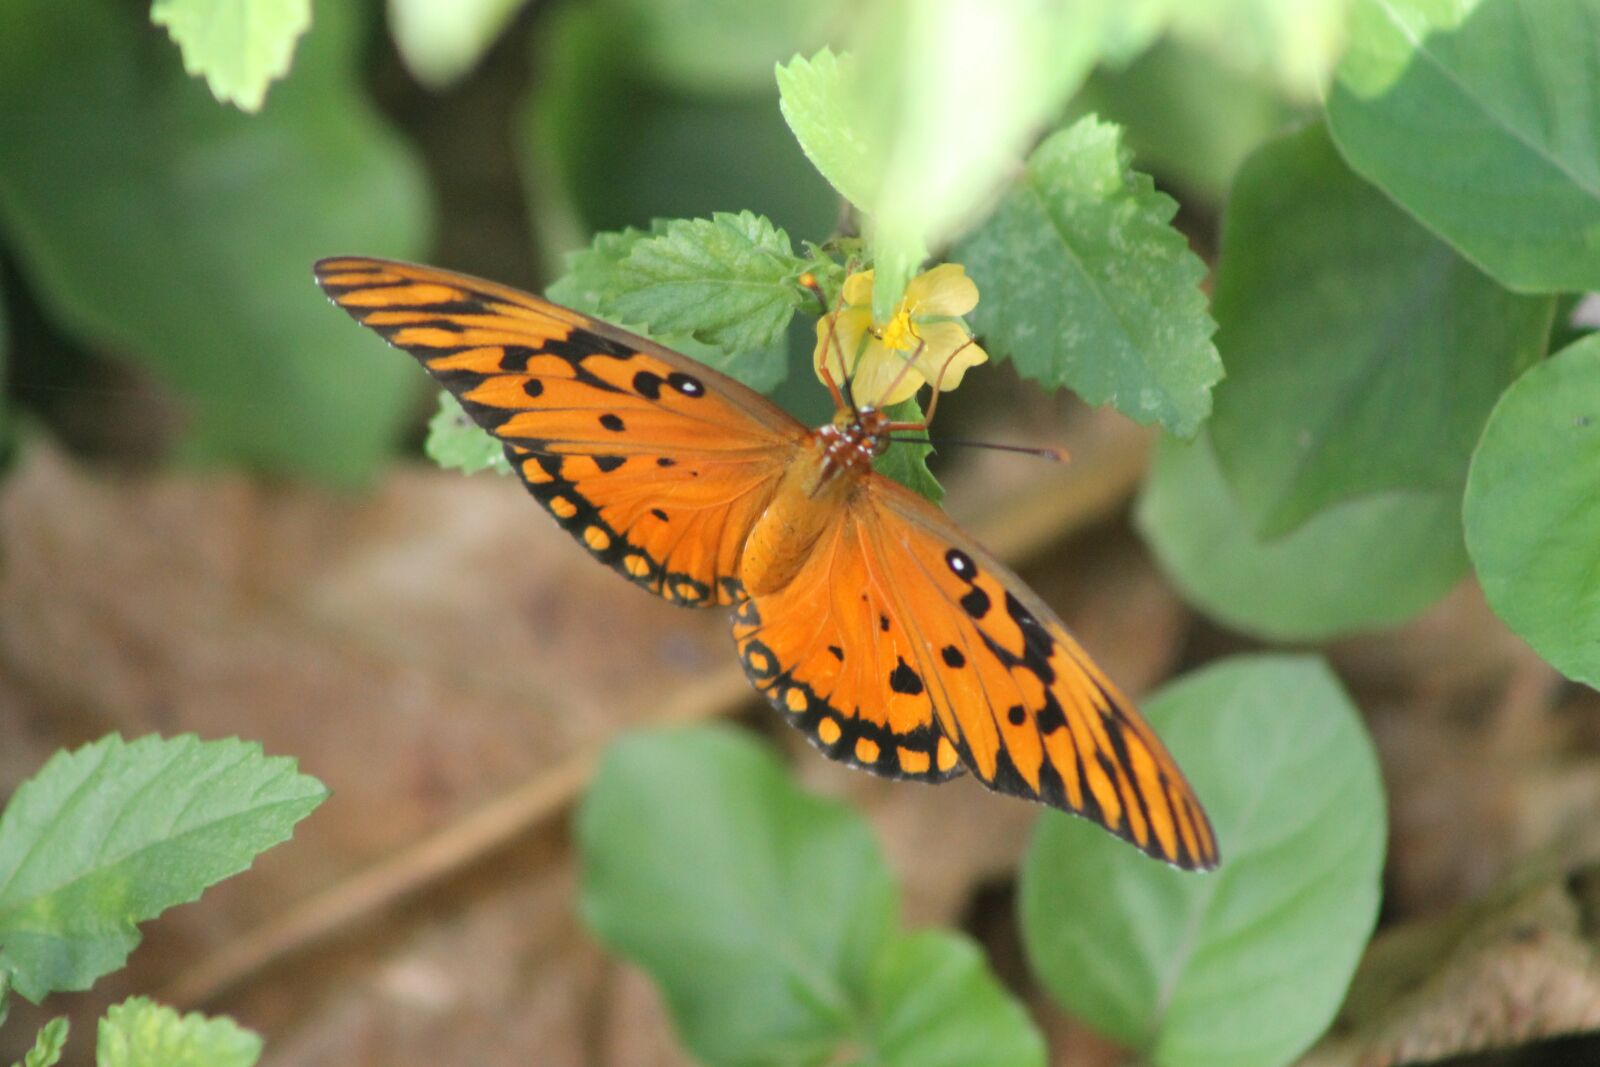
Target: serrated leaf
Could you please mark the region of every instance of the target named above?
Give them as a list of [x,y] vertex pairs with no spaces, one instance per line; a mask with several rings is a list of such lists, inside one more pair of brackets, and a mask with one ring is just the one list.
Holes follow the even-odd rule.
[[438,466],[447,469],[457,469],[468,475],[484,470],[491,470],[504,476],[512,472],[501,442],[471,420],[454,396],[445,391],[440,391],[437,411],[429,421],[425,452]]
[[1218,469],[1208,436],[1203,432],[1192,444],[1163,440],[1136,509],[1137,526],[1169,577],[1188,600],[1210,616],[1246,633],[1283,641],[1318,640],[1399,623],[1429,607],[1466,573],[1467,561],[1461,533],[1459,496],[1453,492],[1389,492],[1343,503],[1322,511],[1291,534],[1265,542],[1259,538]]
[[1500,391],[1542,354],[1553,311],[1552,300],[1512,295],[1460,258],[1343,165],[1322,126],[1316,124],[1272,141],[1255,153],[1240,172],[1230,201],[1214,302],[1228,378],[1219,388],[1211,431],[1218,461],[1262,537],[1281,536],[1331,504],[1390,489],[1459,492],[1473,446]]
[[616,270],[636,243],[645,238],[662,233],[667,220],[655,220],[652,230],[648,232],[631,227],[618,231],[604,231],[594,234],[588,247],[569,254],[566,258],[566,272],[546,287],[546,295],[552,300],[565,306],[594,315],[599,315],[617,286]]
[[327,790],[313,778],[298,773],[294,759],[264,756],[259,745],[234,739],[203,742],[191,735],[170,739],[148,737],[129,743],[114,734],[72,752],[58,752],[39,773],[19,787],[0,816],[0,970],[9,971],[14,989],[35,1003],[49,992],[87,989],[95,979],[121,966],[140,938],[136,924],[154,918],[171,906],[192,901],[209,885],[248,868],[256,854],[288,838],[294,825],[323,801]]
[[991,972],[980,949],[963,935],[931,930],[896,938],[882,954],[872,972],[869,1029],[872,1055],[860,1062],[889,1067],[1044,1067],[1047,1055],[1043,1039],[1024,1009]]
[[355,74],[361,46],[356,4],[323,4],[290,78],[274,90],[271,104],[255,117],[217,107],[204,87],[187,79],[114,0],[10,0],[0,6],[0,220],[9,254],[54,322],[97,351],[141,365],[178,394],[187,409],[185,454],[354,483],[369,475],[387,454],[413,409],[416,371],[318,297],[309,280],[309,264],[321,256],[350,250],[402,259],[418,257],[427,225],[425,178],[415,158],[365,99]]
[[787,235],[764,218],[745,211],[739,214],[718,213],[709,219],[677,220],[667,223],[659,234],[636,240],[615,267],[613,284],[603,304],[607,311],[625,321],[642,323],[658,334],[687,335],[730,352],[750,352],[773,346],[781,337],[800,299],[792,279],[803,264],[794,254]]
[[151,21],[166,28],[181,50],[186,71],[193,76],[203,76],[216,99],[252,113],[261,109],[269,83],[288,74],[297,40],[311,26],[311,0],[153,0]]
[[[944,490],[927,466],[927,460],[935,451],[931,445],[908,442],[895,442],[888,451],[874,460],[874,469],[879,473],[891,478],[937,504],[943,499]],[[893,422],[924,422],[924,413],[915,397],[889,407],[884,411]]]
[[1600,689],[1600,476],[1600,337],[1592,336],[1575,343],[1523,375],[1499,398],[1470,465],[1464,507],[1467,545],[1485,595],[1494,611],[1544,658],[1569,677]]
[[842,804],[801,792],[767,749],[724,727],[636,733],[610,746],[576,818],[582,866],[581,910],[585,923],[611,949],[641,965],[660,986],[685,1046],[708,1063],[801,1062],[826,1056],[851,1034],[854,1011],[864,1000],[873,963],[891,931],[897,904],[887,868],[866,825]]
[[527,0],[388,0],[389,24],[397,48],[407,68],[419,81],[435,90],[447,88],[470,72]]
[[1353,9],[1349,47],[1327,102],[1328,119],[1333,135],[1351,166],[1506,287],[1523,292],[1600,289],[1600,157],[1595,134],[1600,128],[1600,99],[1591,89],[1599,56],[1600,1],[1592,0],[1359,0]]
[[197,1012],[183,1014],[139,996],[111,1007],[99,1024],[96,1067],[255,1067],[264,1045],[258,1034],[240,1027],[227,1017],[207,1017]]
[[1084,821],[1049,812],[1041,818],[1023,866],[1019,894],[1023,941],[1030,961],[1050,991],[1077,1016],[1135,1050],[1157,1067],[1279,1067],[1311,1044],[1334,1016],[1377,917],[1386,834],[1385,805],[1375,754],[1356,710],[1326,665],[1312,657],[1250,656],[1222,662],[1174,682],[1148,701],[1146,713],[1196,788],[1215,826],[1224,862],[1213,874],[1193,874],[1154,864]]
[[38,1032],[33,1046],[16,1067],[54,1067],[61,1059],[70,1029],[69,1020],[65,1017],[58,1017],[51,1020]]
[[1190,437],[1211,409],[1211,387],[1222,377],[1222,364],[1210,339],[1214,326],[1199,288],[1206,268],[1170,223],[1177,204],[1154,189],[1150,178],[1130,169],[1117,127],[1088,116],[1044,141],[1030,157],[1023,177],[986,222],[958,245],[953,254],[978,284],[981,297],[971,319],[989,352],[1012,359],[1021,375],[1050,387],[1069,386],[1093,404],[1110,404],[1139,422],[1159,422],[1178,435]]
[[782,115],[811,163],[843,197],[862,210],[869,210],[882,166],[869,139],[855,58],[848,53],[840,55],[825,47],[810,57],[796,55],[775,69]]

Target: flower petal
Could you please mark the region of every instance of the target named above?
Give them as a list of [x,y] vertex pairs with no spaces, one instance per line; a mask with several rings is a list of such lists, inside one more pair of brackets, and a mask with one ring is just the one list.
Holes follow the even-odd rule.
[[875,339],[871,339],[859,363],[853,382],[853,392],[858,403],[882,409],[912,397],[925,382],[917,364],[907,365],[906,356],[886,349]]
[[966,275],[963,265],[956,263],[943,263],[912,279],[906,290],[904,300],[915,316],[959,316],[967,314],[975,307],[979,299],[978,286]]
[[942,391],[952,390],[959,385],[966,370],[987,360],[988,356],[984,349],[975,342],[964,325],[958,322],[938,322],[919,326],[918,331],[924,343],[923,352],[917,357],[917,370],[928,382],[937,382]]
[[[823,380],[821,370],[826,359],[826,365],[836,384],[841,384],[851,368],[863,358],[863,343],[871,323],[870,308],[847,308],[836,315],[821,316],[816,323],[817,342],[813,355],[813,361],[819,380]],[[830,336],[830,321],[835,323]]]
[[842,291],[845,304],[849,306],[871,305],[875,271],[868,270],[849,275],[845,280]]

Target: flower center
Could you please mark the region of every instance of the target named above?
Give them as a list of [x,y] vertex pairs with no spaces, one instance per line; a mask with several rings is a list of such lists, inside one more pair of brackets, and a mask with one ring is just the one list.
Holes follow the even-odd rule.
[[909,352],[916,348],[920,341],[911,319],[910,307],[902,304],[888,324],[882,329],[881,340],[885,347],[894,352]]

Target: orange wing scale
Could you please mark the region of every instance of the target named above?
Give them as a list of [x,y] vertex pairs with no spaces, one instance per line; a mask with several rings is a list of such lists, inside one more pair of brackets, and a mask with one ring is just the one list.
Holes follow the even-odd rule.
[[315,276],[330,297],[359,321],[417,358],[479,424],[504,442],[510,462],[534,497],[595,557],[659,596],[683,605],[731,604],[739,599],[738,560],[746,537],[806,431],[779,408],[735,381],[654,343],[514,289],[439,270],[378,260],[341,258],[318,262]]
[[971,770],[986,786],[1085,816],[1155,857],[1184,868],[1214,868],[1220,859],[1212,827],[1176,764],[1133,706],[1096,667],[1049,608],[933,505],[875,472],[857,473],[850,492],[811,504],[838,512],[808,515],[823,530],[786,584],[774,592],[748,597],[738,575],[746,544],[789,468],[821,461],[804,426],[742,384],[654,343],[514,289],[430,268],[359,257],[318,262],[317,281],[353,317],[417,358],[479,424],[498,437],[532,495],[597,558],[661,597],[686,605],[733,604],[733,632],[743,667],[756,689],[830,757],[890,777],[939,782]]

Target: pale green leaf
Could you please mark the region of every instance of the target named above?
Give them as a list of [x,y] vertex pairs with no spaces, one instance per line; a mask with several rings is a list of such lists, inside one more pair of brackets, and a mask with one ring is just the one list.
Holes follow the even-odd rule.
[[1542,354],[1553,311],[1551,299],[1512,295],[1452,252],[1344,165],[1319,124],[1275,140],[1256,153],[1238,175],[1229,207],[1214,302],[1228,378],[1218,389],[1211,432],[1218,460],[1245,512],[1265,539],[1282,535],[1333,504],[1386,490],[1460,491],[1474,443],[1495,400],[1513,378]]
[[1522,376],[1497,403],[1472,461],[1464,507],[1467,544],[1484,594],[1497,614],[1549,662],[1571,678],[1600,689],[1600,465],[1600,336],[1591,336],[1573,344]]
[[1223,856],[1219,870],[1201,875],[1159,865],[1085,821],[1050,812],[1040,820],[1022,870],[1019,908],[1027,957],[1049,990],[1076,1016],[1136,1051],[1155,1067],[1281,1067],[1310,1045],[1334,1017],[1377,917],[1387,829],[1377,758],[1356,710],[1326,665],[1314,658],[1255,656],[1222,661],[1169,685],[1147,702],[1147,716],[1183,769],[1210,815]]
[[1351,0],[1164,0],[1170,7],[1173,31],[1184,39],[1208,49],[1236,69],[1250,75],[1268,77],[1294,97],[1309,102],[1320,101],[1344,47]]
[[398,50],[407,67],[418,80],[433,89],[447,88],[468,73],[528,0],[388,0],[390,29]]
[[0,817],[0,967],[20,994],[35,1002],[51,991],[86,990],[95,979],[121,966],[140,938],[136,924],[154,918],[169,907],[194,900],[209,885],[248,868],[256,854],[290,837],[293,826],[325,799],[326,789],[315,779],[297,772],[294,759],[263,756],[259,745],[233,740],[203,742],[191,735],[170,739],[147,737],[127,744],[114,734],[74,751],[57,753],[38,774],[18,787]]
[[1209,615],[1240,631],[1277,640],[1317,640],[1401,623],[1435,602],[1466,573],[1467,561],[1461,533],[1460,498],[1457,492],[1387,492],[1336,505],[1318,514],[1292,533],[1266,542],[1259,538],[1217,467],[1208,435],[1202,433],[1192,444],[1163,440],[1137,508],[1138,527],[1171,580],[1189,601]]
[[1025,173],[991,218],[952,252],[978,284],[981,299],[971,317],[976,331],[992,354],[1013,359],[1020,374],[1050,387],[1069,386],[1093,404],[1110,404],[1140,422],[1159,421],[1175,433],[1190,436],[1211,409],[1211,390],[1223,369],[1210,337],[1214,327],[1199,286],[1206,268],[1170,223],[1177,204],[1154,189],[1148,177],[1130,169],[1115,127],[1089,116],[1043,142],[1029,159]]
[[186,71],[193,76],[203,76],[216,99],[252,113],[261,108],[269,83],[288,74],[297,40],[311,26],[311,0],[153,0],[151,21],[166,28],[181,50]]
[[242,1028],[225,1016],[210,1018],[197,1012],[183,1014],[139,996],[112,1006],[99,1024],[95,1067],[255,1067],[264,1046],[258,1034]]
[[1353,13],[1350,44],[1327,104],[1332,134],[1351,165],[1473,262],[1514,291],[1539,292],[1600,289],[1600,45],[1600,0],[1358,0]]
[[54,1067],[61,1059],[70,1029],[69,1021],[65,1016],[52,1019],[37,1033],[34,1045],[24,1056],[23,1060],[15,1067]]

